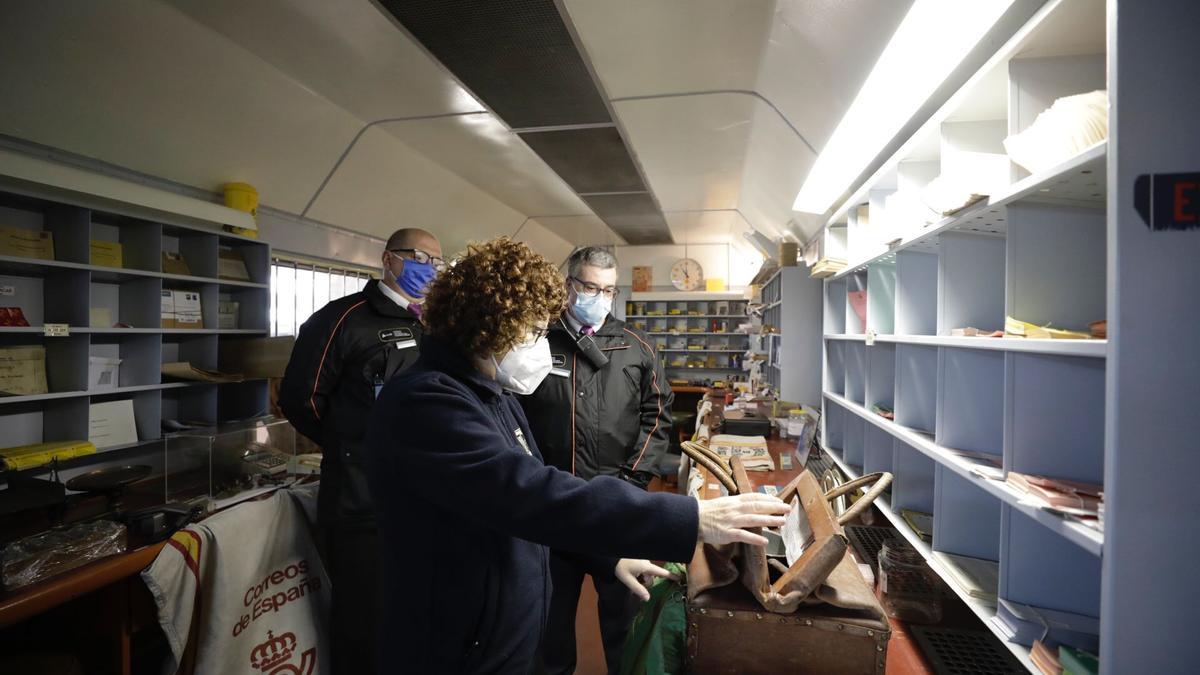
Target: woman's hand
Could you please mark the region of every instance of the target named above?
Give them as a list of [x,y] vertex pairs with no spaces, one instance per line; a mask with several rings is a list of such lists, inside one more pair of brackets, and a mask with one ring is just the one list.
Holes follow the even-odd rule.
[[699,501],[699,543],[724,544],[738,542],[764,547],[767,543],[766,538],[743,529],[754,527],[778,527],[785,523],[784,515],[790,511],[790,506],[775,496],[758,493],[753,493]]
[[635,559],[620,559],[614,569],[616,578],[624,584],[643,602],[647,601],[650,596],[646,586],[651,577],[655,577],[676,579],[678,578],[667,570],[652,563],[647,560]]

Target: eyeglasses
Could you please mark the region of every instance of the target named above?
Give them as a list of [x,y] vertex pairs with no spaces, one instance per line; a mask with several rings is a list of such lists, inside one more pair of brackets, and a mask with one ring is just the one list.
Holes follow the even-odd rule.
[[568,277],[577,293],[589,297],[595,297],[602,292],[606,298],[611,299],[615,298],[620,292],[617,286],[601,287],[595,284],[589,282],[585,282],[575,277]]
[[411,248],[402,248],[398,249],[389,249],[388,251],[394,254],[401,253],[407,253],[411,254],[411,259],[420,264],[432,264],[433,268],[439,273],[444,271],[447,267],[447,263],[443,258],[432,256],[426,252],[419,249]]
[[548,336],[550,330],[549,326],[534,326],[528,330],[527,337],[531,343]]

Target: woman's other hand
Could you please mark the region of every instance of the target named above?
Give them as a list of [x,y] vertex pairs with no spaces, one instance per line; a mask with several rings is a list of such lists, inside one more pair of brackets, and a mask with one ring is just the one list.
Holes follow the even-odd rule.
[[620,559],[616,565],[615,570],[615,576],[632,591],[634,595],[644,602],[648,600],[650,596],[647,586],[652,577],[677,579],[677,577],[667,570],[646,560],[638,559]]
[[767,543],[766,538],[742,528],[775,527],[783,525],[791,506],[774,496],[758,493],[753,493],[699,501],[699,542],[718,545],[738,542],[764,547]]

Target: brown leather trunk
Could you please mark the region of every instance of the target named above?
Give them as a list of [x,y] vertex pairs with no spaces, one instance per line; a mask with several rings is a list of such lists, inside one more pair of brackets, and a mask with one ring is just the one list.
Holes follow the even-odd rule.
[[884,675],[890,631],[888,624],[873,612],[840,608],[829,604],[802,605],[796,612],[785,615],[767,612],[740,583],[704,591],[687,604],[688,631],[686,665],[689,672],[697,675],[810,673],[822,675]]

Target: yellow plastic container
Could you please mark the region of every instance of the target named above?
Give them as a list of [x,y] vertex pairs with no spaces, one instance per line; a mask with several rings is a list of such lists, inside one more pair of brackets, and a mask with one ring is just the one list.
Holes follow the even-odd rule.
[[706,278],[706,291],[712,292],[725,291],[726,287],[724,279],[718,278]]
[[227,207],[246,212],[256,217],[258,202],[258,193],[254,187],[245,183],[236,182],[224,184],[222,188],[224,193],[224,200]]

